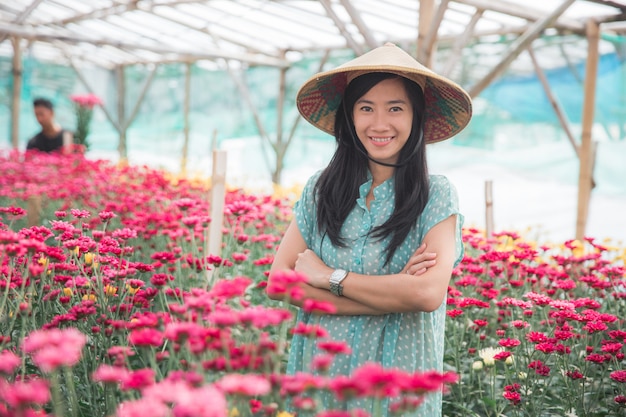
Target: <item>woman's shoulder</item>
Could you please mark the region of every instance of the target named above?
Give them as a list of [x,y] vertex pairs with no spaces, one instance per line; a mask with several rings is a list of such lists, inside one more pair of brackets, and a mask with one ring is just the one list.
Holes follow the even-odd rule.
[[443,191],[444,190],[448,190],[454,187],[453,183],[449,180],[447,176],[440,174],[429,174],[429,187],[431,192],[439,190]]
[[429,176],[430,183],[429,184],[429,204],[441,204],[444,202],[450,202],[454,204],[458,204],[458,193],[454,184],[444,175],[435,174]]

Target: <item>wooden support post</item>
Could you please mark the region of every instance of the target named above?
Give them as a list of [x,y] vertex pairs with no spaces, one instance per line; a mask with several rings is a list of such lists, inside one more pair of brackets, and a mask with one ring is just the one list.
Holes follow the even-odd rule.
[[189,143],[189,134],[190,130],[189,125],[190,98],[191,92],[191,77],[192,67],[190,63],[186,63],[185,84],[185,93],[183,107],[183,146],[181,160],[181,172],[184,176],[186,174]]
[[11,39],[13,48],[13,60],[12,65],[13,87],[12,96],[11,119],[11,140],[13,149],[17,150],[19,147],[19,129],[20,109],[22,85],[22,72],[23,70],[21,54],[21,40],[18,36]]
[[492,189],[493,181],[488,179],[485,183],[485,237],[490,238],[493,234],[494,230],[493,207],[493,187]]
[[[223,220],[224,215],[225,193],[226,170],[227,152],[223,150],[213,150],[213,157],[212,175],[210,197],[210,215],[211,221],[205,241],[205,256],[211,255],[220,256],[221,252]],[[207,270],[207,280],[209,287],[213,284],[213,270]]]
[[576,239],[581,240],[584,238],[589,209],[592,187],[593,165],[594,154],[592,140],[592,132],[594,117],[598,59],[599,51],[599,24],[592,19],[589,19],[586,24],[588,47],[588,53],[586,62],[584,92],[582,123],[582,137],[579,162],[580,161],[578,188],[578,205],[576,227]]
[[433,68],[434,57],[434,53],[436,50],[435,45],[437,41],[437,35],[442,21],[448,6],[449,0],[440,0],[440,2],[436,12],[430,23],[426,37],[422,44],[421,58],[423,59],[422,63],[429,68]]
[[117,119],[120,126],[119,135],[118,152],[121,161],[125,162],[127,158],[126,130],[125,125],[126,114],[125,105],[126,90],[125,85],[125,71],[123,66],[118,66],[116,69],[117,91],[118,95],[117,106]]
[[416,57],[418,61],[425,64],[424,60],[425,60],[424,52],[426,39],[428,35],[431,23],[433,21],[434,13],[434,0],[421,0],[419,3],[419,12],[418,31],[417,46]]

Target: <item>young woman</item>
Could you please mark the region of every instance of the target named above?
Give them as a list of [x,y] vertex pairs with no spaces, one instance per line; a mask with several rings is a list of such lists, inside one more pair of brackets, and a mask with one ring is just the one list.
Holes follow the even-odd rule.
[[[336,151],[328,166],[310,178],[294,208],[294,218],[284,235],[271,269],[270,281],[278,270],[295,270],[307,276],[308,282],[302,285],[306,298],[332,302],[338,311],[331,315],[315,315],[299,312],[298,321],[324,326],[332,340],[345,341],[352,349],[352,355],[338,355],[331,366],[330,375],[346,375],[367,362],[377,362],[386,367],[413,371],[442,370],[446,294],[453,267],[462,259],[461,229],[463,218],[459,212],[456,191],[446,177],[428,174],[425,144],[448,139],[465,127],[471,118],[471,99],[459,86],[427,69],[395,45],[386,44],[332,70],[317,74],[302,86],[297,97],[299,112],[313,125],[335,136],[337,143]],[[288,373],[308,372],[311,361],[319,352],[314,340],[294,335],[290,349]],[[322,397],[322,409],[364,409],[371,412],[373,404],[367,400],[339,402],[329,394]],[[441,416],[441,395],[433,395],[419,409],[416,416]]]

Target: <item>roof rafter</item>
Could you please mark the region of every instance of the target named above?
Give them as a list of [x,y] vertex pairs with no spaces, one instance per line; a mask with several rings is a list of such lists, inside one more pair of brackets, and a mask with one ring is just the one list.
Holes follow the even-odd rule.
[[[451,0],[459,3],[469,5],[479,9],[487,10],[507,15],[515,16],[530,21],[537,21],[542,19],[546,14],[539,10],[534,10],[526,6],[513,3],[509,1],[501,0],[497,1],[481,0]],[[577,33],[584,34],[585,30],[584,24],[575,20],[569,19],[561,16],[554,21],[553,25],[556,27],[573,31]]]
[[180,57],[185,60],[193,57],[197,59],[211,59],[220,58],[236,60],[253,64],[281,67],[289,66],[289,63],[284,60],[268,56],[257,55],[219,50],[210,51],[204,50],[200,52],[196,50],[187,50],[172,48],[168,48],[162,45],[158,45],[140,44],[104,38],[96,39],[78,35],[69,35],[54,33],[48,33],[39,29],[35,28],[28,29],[21,26],[4,23],[0,22],[0,34],[14,35],[23,38],[31,40],[59,40],[69,43],[80,43],[82,42],[97,45],[109,45],[120,49],[139,50],[144,50],[167,55],[173,54]]
[[352,36],[347,29],[344,23],[332,9],[332,5],[329,0],[320,0],[320,2],[324,7],[328,15],[335,23],[338,29],[346,41],[348,46],[355,51],[356,55],[361,55],[364,51],[362,47]]
[[357,10],[353,6],[350,0],[340,0],[341,4],[346,10],[352,21],[359,30],[369,48],[374,48],[379,45],[373,36]]

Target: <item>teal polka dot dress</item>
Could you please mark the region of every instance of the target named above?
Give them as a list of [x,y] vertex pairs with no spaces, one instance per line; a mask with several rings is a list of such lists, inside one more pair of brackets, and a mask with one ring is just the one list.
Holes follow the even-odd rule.
[[[433,226],[452,215],[457,215],[456,263],[460,262],[463,255],[461,232],[463,217],[458,210],[458,199],[456,190],[446,177],[439,175],[431,175],[429,200],[413,231],[397,250],[390,263],[385,266],[385,250],[389,240],[377,241],[369,236],[372,229],[384,223],[392,213],[394,205],[394,184],[393,177],[374,189],[375,198],[367,209],[366,196],[372,185],[372,177],[360,187],[360,195],[354,208],[343,225],[342,234],[349,243],[345,248],[334,247],[328,238],[324,238],[317,230],[316,208],[313,192],[321,171],[309,179],[299,200],[294,207],[294,215],[300,231],[306,243],[328,266],[367,275],[381,275],[399,273],[422,242],[423,238]],[[329,372],[329,376],[350,375],[355,369],[368,362],[377,362],[388,368],[398,368],[408,371],[442,370],[444,346],[445,302],[433,313],[396,313],[379,316],[348,316],[312,315],[299,310],[297,319],[303,323],[320,325],[328,331],[330,340],[345,341],[352,349],[352,355],[337,355]],[[316,341],[295,334],[290,347],[287,371],[291,375],[300,372],[311,372],[310,363],[315,356],[322,353],[316,346]],[[321,397],[323,410],[352,410],[360,408],[372,413],[373,403],[369,400],[337,401],[331,393],[322,393]],[[426,402],[411,417],[441,416],[441,394],[428,396]]]

